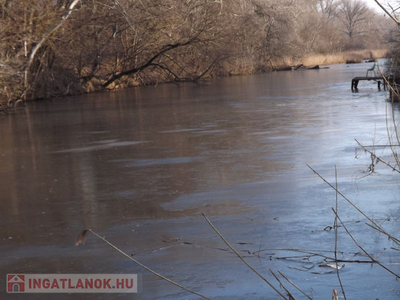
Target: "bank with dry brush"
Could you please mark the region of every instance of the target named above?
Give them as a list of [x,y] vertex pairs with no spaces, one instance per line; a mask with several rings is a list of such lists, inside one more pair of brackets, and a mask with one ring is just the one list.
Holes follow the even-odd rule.
[[151,85],[166,82],[198,81],[205,78],[271,71],[281,66],[299,62],[307,65],[326,64],[342,62],[345,53],[355,53],[359,50],[381,48],[385,37],[384,33],[390,26],[387,19],[374,13],[360,1],[352,0],[324,1],[273,1],[268,0],[246,1],[234,0],[229,2],[210,0],[182,1],[175,0],[161,1],[98,0],[94,1],[68,0],[31,0],[12,1],[0,1],[0,109],[14,106],[21,101],[50,98],[141,85]]

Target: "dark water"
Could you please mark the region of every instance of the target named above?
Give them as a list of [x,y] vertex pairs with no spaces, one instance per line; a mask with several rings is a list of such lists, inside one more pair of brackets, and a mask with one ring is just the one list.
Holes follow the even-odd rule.
[[[384,93],[371,83],[359,83],[360,92],[351,94],[350,78],[363,74],[369,66],[364,65],[336,65],[327,70],[315,70],[219,79],[204,85],[164,85],[32,104],[17,114],[0,117],[0,299],[54,299],[54,295],[13,295],[4,293],[6,273],[126,273],[143,274],[142,292],[133,299],[198,299],[151,275],[90,234],[86,246],[74,247],[75,238],[83,228],[91,228],[151,268],[213,299],[280,299],[263,281],[247,269],[227,248],[200,214],[205,213],[232,244],[254,267],[278,287],[269,270],[282,272],[315,299],[331,299],[333,287],[339,289],[336,272],[323,266],[323,258],[292,250],[302,250],[333,257],[335,232],[323,229],[333,225],[334,217],[331,208],[335,206],[335,193],[306,166],[311,166],[328,180],[335,183],[334,169],[337,165],[339,189],[359,207],[398,238],[400,229],[399,175],[380,165],[376,166],[376,173],[365,177],[371,158],[358,148],[354,138],[366,145],[387,144],[386,109],[391,110]],[[394,277],[377,265],[354,263],[345,263],[341,276],[348,299],[400,299],[400,286]],[[338,212],[360,244],[386,266],[399,274],[400,252],[387,238],[365,225],[366,220],[341,198]],[[338,248],[341,252],[340,258],[350,260],[368,260],[341,227],[338,233]],[[131,299],[132,295],[60,294],[59,299]],[[387,148],[378,147],[375,152],[393,163]],[[289,286],[299,300],[302,296]]]

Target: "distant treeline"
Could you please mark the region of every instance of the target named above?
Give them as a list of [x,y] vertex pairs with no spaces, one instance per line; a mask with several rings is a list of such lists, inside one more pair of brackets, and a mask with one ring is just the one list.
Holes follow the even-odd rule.
[[350,50],[373,49],[385,47],[385,34],[393,24],[383,13],[374,12],[359,0],[154,0],[0,0],[0,102],[12,104],[20,99],[25,100],[54,97],[136,85],[156,84],[162,82],[196,81],[206,77],[254,73],[272,70],[285,59],[296,60],[314,55],[328,55]]

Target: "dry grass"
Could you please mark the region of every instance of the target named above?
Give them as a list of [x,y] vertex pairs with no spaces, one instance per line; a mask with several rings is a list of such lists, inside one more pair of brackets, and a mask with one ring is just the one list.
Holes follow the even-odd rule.
[[305,66],[326,65],[333,64],[346,63],[346,61],[352,60],[356,62],[361,62],[368,59],[375,58],[375,59],[382,58],[386,56],[388,51],[387,49],[375,49],[373,50],[366,50],[352,51],[330,54],[313,54],[300,58],[295,58],[287,57],[274,61],[273,64],[276,68],[279,68],[301,64],[304,64]]

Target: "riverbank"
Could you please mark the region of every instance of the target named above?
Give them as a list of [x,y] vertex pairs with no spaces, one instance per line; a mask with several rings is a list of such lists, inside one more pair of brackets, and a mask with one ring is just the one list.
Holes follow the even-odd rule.
[[[94,78],[83,86],[71,84],[65,92],[49,94],[45,97],[28,99],[24,101],[32,101],[42,99],[47,99],[84,94],[114,90],[120,90],[125,88],[170,83],[191,82],[196,82],[207,79],[208,80],[220,77],[250,75],[260,73],[266,73],[278,70],[286,69],[291,67],[300,65],[308,67],[312,67],[318,65],[326,65],[346,63],[350,61],[354,63],[360,63],[366,60],[374,60],[385,57],[388,53],[388,49],[364,49],[366,50],[351,51],[329,54],[312,54],[300,57],[284,57],[271,60],[269,64],[262,66],[253,64],[245,58],[239,59],[233,64],[229,64],[225,62],[220,64],[213,70],[206,74],[194,74],[193,76],[181,79],[166,77],[157,77],[157,71],[147,76],[145,80],[139,76],[135,76],[116,84],[105,87],[101,80]],[[21,99],[15,98],[11,96],[0,99],[0,111],[6,114],[13,111],[23,103]]]
[[366,50],[351,51],[347,51],[338,53],[326,54],[312,54],[300,58],[288,57],[276,60],[271,64],[277,69],[284,68],[290,66],[303,64],[305,66],[325,65],[338,64],[345,63],[351,61],[355,63],[361,63],[366,60],[375,60],[386,57],[388,53],[388,49],[364,49]]
[[[0,37],[0,100],[3,104],[3,110],[7,110],[21,100],[47,99],[143,85],[155,85],[168,82],[195,82],[216,77],[264,73],[274,70],[280,66],[291,66],[295,63],[312,66],[343,62],[342,54],[334,55],[329,53],[342,53],[344,49],[373,49],[378,45],[388,45],[386,37],[394,23],[388,18],[376,13],[364,6],[357,18],[348,20],[351,5],[335,5],[328,9],[322,9],[318,3],[305,4],[301,1],[286,1],[272,4],[268,1],[246,2],[235,0],[228,6],[219,1],[172,1],[163,6],[153,1],[144,2],[120,1],[91,2],[71,1],[67,4],[51,0],[35,1],[27,7],[24,1],[18,3],[10,2],[2,6]],[[368,20],[369,31],[360,30],[364,27],[353,28],[353,24]]]

